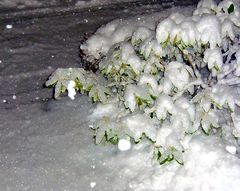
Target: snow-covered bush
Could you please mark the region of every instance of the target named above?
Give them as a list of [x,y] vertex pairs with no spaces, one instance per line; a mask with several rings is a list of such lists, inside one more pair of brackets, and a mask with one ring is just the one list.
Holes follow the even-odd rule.
[[110,142],[114,144],[120,144],[119,148],[123,150],[130,149],[129,143],[138,143],[145,139],[149,140],[152,145],[152,152],[160,164],[173,160],[183,165],[183,151],[188,147],[187,143],[190,138],[201,133],[214,136],[221,136],[225,142],[237,148],[240,135],[239,120],[240,116],[239,112],[240,100],[238,92],[240,81],[240,51],[239,47],[240,41],[240,28],[239,1],[225,0],[217,4],[211,0],[201,0],[192,16],[186,16],[176,12],[156,23],[156,30],[142,24],[138,26],[134,24],[125,25],[122,20],[113,21],[101,28],[80,47],[90,61],[99,60],[99,70],[95,73],[80,68],[60,69],[54,72],[45,85],[50,86],[55,86],[55,98],[59,97],[60,93],[68,91],[69,97],[73,100],[77,90],[83,93],[87,92],[90,98],[94,101],[100,102],[97,108],[99,114],[94,117],[93,127],[95,131],[96,143]]

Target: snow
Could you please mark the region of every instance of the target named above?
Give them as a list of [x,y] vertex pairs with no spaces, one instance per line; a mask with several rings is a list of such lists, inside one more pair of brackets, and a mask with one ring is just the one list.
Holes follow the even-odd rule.
[[133,69],[136,74],[140,74],[138,73],[143,69],[144,65],[137,55],[136,54],[133,47],[130,43],[127,43],[123,44],[121,48],[121,52],[120,57],[123,62],[124,63],[130,65]]
[[[210,47],[213,48],[217,45],[221,45],[222,41],[221,40],[221,25],[219,20],[216,16],[210,15],[205,15],[204,17],[200,17],[200,19],[197,15],[196,17],[188,18],[185,20],[183,20],[185,16],[173,14],[169,18],[165,19],[158,24],[156,31],[156,37],[159,43],[163,43],[167,41],[168,38],[170,38],[170,42],[174,43],[174,41],[178,42],[181,39],[185,44],[189,44],[194,45],[197,41],[201,40],[201,42],[205,44],[209,42],[210,43]],[[228,29],[230,25],[228,25],[224,27],[224,33]],[[229,31],[230,35],[232,35],[230,30],[229,28]]]
[[234,155],[237,153],[237,148],[234,146],[228,145],[230,146],[227,146],[225,147],[228,152]]
[[163,20],[162,23],[161,21],[157,27],[156,34],[157,32],[157,39],[159,43],[162,43],[166,41],[173,27],[174,23],[171,19],[165,19],[167,20]]
[[213,88],[211,95],[212,100],[214,100],[220,107],[224,106],[231,109],[231,111],[235,111],[235,104],[238,104],[239,98],[238,96],[233,93],[235,92],[228,87],[229,86],[223,85],[215,85]]
[[186,66],[186,65],[183,64],[179,62],[172,62],[167,65],[165,72],[166,79],[170,81],[173,85],[174,86],[181,90],[188,84],[189,84],[190,80],[190,75]]
[[156,115],[159,120],[164,119],[167,117],[167,113],[173,114],[174,112],[174,108],[175,110],[173,103],[173,101],[171,97],[165,94],[161,94],[158,98],[156,102]]
[[91,188],[94,188],[96,186],[96,182],[91,182],[90,185]]
[[76,92],[75,88],[76,84],[75,81],[71,81],[73,80],[69,81],[67,87],[68,93],[68,97],[72,99],[73,101],[75,98]]
[[[86,42],[79,47],[90,57],[88,58],[91,62],[94,59],[99,59],[101,56],[106,54],[112,45],[120,42],[130,37],[135,31],[136,36],[140,36],[136,34],[143,31],[145,32],[143,39],[150,35],[150,31],[155,29],[155,24],[162,20],[165,16],[177,11],[180,8],[176,7],[169,10],[164,10],[159,13],[148,15],[143,15],[131,18],[125,19],[116,19],[111,22],[104,25],[97,30],[94,35],[89,38]],[[182,13],[186,15],[190,15],[189,7],[181,8]],[[138,27],[144,27],[139,29]],[[148,30],[145,29],[148,28]]]
[[189,141],[188,145],[192,145],[186,150],[184,166],[174,163],[161,166],[152,162],[149,148],[143,144],[133,146],[131,151],[125,152],[117,151],[115,147],[95,146],[88,126],[89,120],[88,116],[93,112],[91,105],[86,97],[77,97],[73,102],[65,98],[57,102],[52,100],[49,104],[50,112],[43,111],[36,103],[29,113],[29,106],[23,106],[16,111],[16,119],[13,114],[8,121],[2,120],[7,114],[0,115],[0,119],[5,123],[0,123],[0,147],[1,151],[0,158],[0,176],[1,180],[0,185],[1,190],[67,190],[76,191],[80,188],[84,190],[90,190],[92,185],[95,190],[111,190],[113,191],[130,190],[167,191],[165,190],[178,191],[188,190],[195,191],[207,190],[224,191],[230,189],[233,191],[238,191],[240,184],[240,161],[236,156],[229,153],[225,150],[225,147],[219,139],[207,136],[199,136]]
[[236,127],[236,129],[234,130],[234,134],[237,138],[238,137],[240,136],[240,115],[238,114],[233,113],[231,114],[233,122],[233,123]]
[[[124,190],[145,191],[184,191],[188,190],[195,191],[238,191],[240,187],[240,163],[239,156],[234,145],[224,144],[222,140],[216,136],[196,135],[193,139],[187,136],[178,143],[176,138],[177,134],[174,129],[169,127],[167,123],[161,128],[148,116],[141,113],[135,113],[130,116],[121,116],[121,107],[116,104],[92,105],[86,96],[75,96],[74,81],[69,81],[67,87],[70,98],[75,98],[74,102],[65,98],[60,101],[51,101],[30,105],[22,105],[11,111],[11,115],[4,110],[0,114],[0,190],[57,190],[89,190],[120,191]],[[118,146],[94,145],[93,133],[91,130],[93,121],[104,116],[117,123],[121,124],[115,118],[120,120],[135,136],[135,140],[140,139],[143,129],[151,139],[156,140],[156,146],[166,145],[185,148],[184,156],[184,165],[180,165],[174,161],[168,164],[162,165],[157,164],[152,158],[153,151],[146,140],[133,146],[129,140],[120,139]],[[158,97],[156,108],[159,119],[166,118],[167,113],[180,116],[181,120],[185,120],[188,114],[191,119],[195,115],[194,110],[186,99],[173,100],[170,96],[163,94]],[[156,79],[145,75],[140,77],[139,84],[128,86],[128,90],[125,96],[127,101],[126,105],[133,113],[136,106],[136,96],[148,99],[149,95],[145,87],[150,85],[154,92],[162,92],[162,87],[157,87]],[[178,62],[173,62],[167,69],[169,80],[164,83],[163,92],[167,94],[173,85],[181,89],[189,82],[189,71]],[[215,88],[212,95],[221,105],[228,104],[235,110],[232,102],[236,101],[225,86]],[[117,35],[103,39],[104,52],[108,50],[112,37],[118,42],[121,38]],[[127,46],[126,50],[121,55],[127,63],[131,54],[131,47]],[[209,116],[213,119],[206,119],[204,123],[214,122],[216,117],[208,105]],[[233,123],[239,124],[240,116],[233,116]],[[138,71],[139,63],[128,62]],[[93,50],[96,59],[100,55],[99,50]],[[228,96],[224,98],[222,91],[228,91]],[[148,32],[140,38],[149,37]],[[183,121],[176,121],[176,126]],[[109,30],[114,27],[111,22]],[[177,24],[182,23],[178,20]]]
[[166,142],[168,137],[172,134],[173,130],[169,127],[168,126],[164,126],[158,130],[156,141],[155,146],[161,147],[159,146],[163,145],[161,146],[166,146]]
[[212,49],[208,49],[205,51],[203,61],[207,63],[208,65],[208,67],[211,71],[214,67],[215,70],[220,71],[222,69],[223,61],[223,57],[221,51],[221,49],[219,48],[214,48]]
[[137,104],[135,100],[135,97],[136,87],[132,85],[128,85],[126,89],[125,96],[125,103],[126,107],[130,109],[132,111],[134,111],[136,107],[136,103]]
[[213,10],[216,10],[217,9],[217,5],[215,1],[213,0],[201,0],[203,1],[199,1],[199,4],[198,2],[197,8],[203,7],[204,8],[208,8],[209,10],[209,8]]
[[118,149],[121,151],[126,151],[130,149],[131,147],[131,142],[128,140],[124,139],[120,139],[118,143]]
[[[175,178],[176,182],[175,188],[180,188],[177,190],[184,190],[188,189],[193,190],[205,190],[203,191],[218,190],[222,191],[227,190],[238,190],[240,182],[238,178],[240,174],[237,169],[239,168],[239,159],[226,153],[220,142],[216,138],[202,137],[198,137],[191,141],[191,148],[187,151],[189,154],[185,160],[184,168],[180,169],[178,177]],[[194,182],[195,184],[194,186],[190,185],[189,182]],[[200,155],[197,153],[201,153]]]
[[210,48],[215,48],[218,44],[219,46],[222,44],[221,33],[221,26],[220,22],[216,16],[211,15],[201,18],[200,20],[197,24],[197,29],[200,33],[201,36],[200,37],[201,43],[202,41],[205,45],[208,41],[210,44]]
[[226,18],[222,24],[222,35],[223,39],[225,37],[230,37],[231,40],[234,40],[235,36],[234,31],[233,23],[227,19]]
[[7,24],[6,27],[6,29],[12,29],[13,27],[13,25],[9,24]]
[[149,92],[147,91],[147,87],[143,85],[135,85],[129,84],[126,89],[124,96],[125,101],[124,103],[126,107],[133,111],[136,109],[137,105],[137,100],[138,98],[144,101],[152,100],[151,99]]
[[155,122],[154,120],[152,121],[150,117],[146,115],[139,113],[138,113],[131,115],[127,116],[122,119],[122,122],[127,129],[129,129],[129,133],[131,136],[135,141],[139,141],[143,136],[143,132],[145,132],[146,136],[152,140],[156,140],[156,137],[158,126],[159,125],[156,120]]
[[138,84],[141,85],[142,85],[146,84],[151,86],[152,90],[152,95],[157,95],[158,91],[158,85],[157,80],[154,76],[147,74],[142,74],[140,77]]

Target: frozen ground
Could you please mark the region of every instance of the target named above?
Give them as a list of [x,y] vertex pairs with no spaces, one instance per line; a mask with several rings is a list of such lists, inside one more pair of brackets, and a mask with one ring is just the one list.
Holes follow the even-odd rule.
[[178,191],[185,190],[224,191],[228,190],[235,191],[239,190],[240,182],[240,163],[239,159],[228,153],[225,150],[218,140],[207,137],[201,137],[195,138],[192,142],[192,147],[187,154],[186,164],[182,167],[175,163],[166,166],[152,165],[148,147],[135,146],[132,150],[125,152],[118,151],[114,146],[95,146],[88,125],[88,117],[93,108],[89,103],[87,97],[83,96],[78,98],[73,102],[66,98],[59,102],[47,102],[40,105],[36,103],[29,105],[18,107],[17,109],[6,112],[1,112],[0,118],[1,122],[0,127],[0,148],[1,152],[0,157],[0,190],[18,191],[19,190],[51,190],[62,191],[67,190],[71,191],[86,190],[109,191],[138,190],[150,191],[151,190],[159,190]]
[[[151,159],[147,154],[150,148],[138,146],[127,152],[121,152],[112,146],[95,146],[93,140],[91,131],[88,126],[89,116],[93,111],[94,107],[88,102],[88,98],[84,96],[79,96],[73,101],[65,97],[59,101],[51,100],[51,90],[43,89],[42,85],[53,70],[59,67],[69,67],[79,66],[78,48],[84,32],[92,32],[99,26],[114,18],[125,17],[135,14],[146,13],[146,8],[150,13],[161,9],[158,5],[151,6],[147,5],[140,8],[132,6],[113,7],[90,11],[84,10],[78,14],[74,14],[50,17],[19,19],[14,21],[8,20],[1,20],[0,27],[0,39],[1,43],[0,54],[0,101],[0,190],[12,191],[25,190],[47,190],[60,191],[67,190],[71,191],[86,190],[107,191],[140,190],[144,191],[159,190],[175,191],[190,190],[238,191],[240,187],[240,162],[238,158],[228,153],[218,139],[207,137],[196,137],[192,142],[192,147],[188,151],[186,162],[183,167],[174,163],[167,166],[153,165]],[[7,24],[12,25],[13,29],[6,29]]]

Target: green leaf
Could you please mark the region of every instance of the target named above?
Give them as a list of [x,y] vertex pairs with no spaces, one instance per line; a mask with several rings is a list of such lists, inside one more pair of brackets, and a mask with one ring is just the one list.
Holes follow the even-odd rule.
[[112,137],[111,137],[108,141],[114,145],[118,144],[119,139],[117,135],[116,135]]
[[160,163],[160,165],[162,165],[168,162],[170,162],[174,160],[174,156],[171,154],[169,155],[165,158],[164,159],[159,161]]
[[228,9],[228,13],[231,14],[233,11],[234,13],[234,6],[235,5],[231,4]]

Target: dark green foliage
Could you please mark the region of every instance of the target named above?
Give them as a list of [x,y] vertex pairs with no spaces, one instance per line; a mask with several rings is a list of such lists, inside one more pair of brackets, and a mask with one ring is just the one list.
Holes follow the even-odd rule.
[[234,13],[234,6],[235,5],[231,4],[228,9],[228,13],[231,14],[233,11]]

